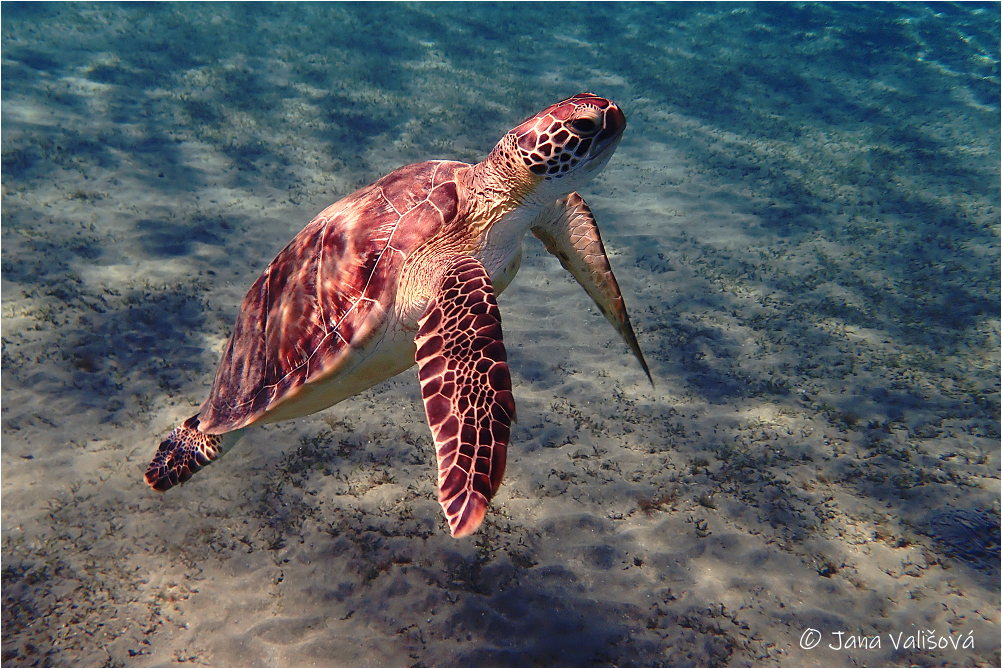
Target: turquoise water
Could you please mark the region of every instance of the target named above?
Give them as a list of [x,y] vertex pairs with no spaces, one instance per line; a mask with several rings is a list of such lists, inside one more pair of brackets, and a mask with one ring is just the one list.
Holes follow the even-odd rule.
[[[999,436],[1000,24],[998,3],[2,3],[3,664],[7,665],[451,665],[999,665]],[[409,372],[323,414],[265,429],[185,486],[160,497],[145,489],[141,475],[161,436],[202,402],[243,293],[271,258],[318,210],[402,164],[435,158],[478,162],[506,130],[550,103],[588,89],[618,102],[630,126],[605,172],[582,193],[595,211],[656,384],[652,390],[614,333],[557,264],[530,239],[519,276],[500,300],[520,420],[513,432],[507,479],[483,530],[465,543],[448,538],[435,503],[432,453],[415,382]],[[805,628],[883,637],[880,649],[803,649],[798,640]],[[974,648],[895,649],[886,636],[919,628],[974,638]]]

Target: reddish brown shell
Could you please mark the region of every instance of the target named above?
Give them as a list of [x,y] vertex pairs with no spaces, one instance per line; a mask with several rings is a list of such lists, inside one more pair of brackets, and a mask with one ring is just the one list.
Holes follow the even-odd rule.
[[396,296],[398,279],[404,259],[418,246],[455,221],[462,204],[458,181],[469,166],[460,162],[432,161],[404,166],[325,209],[280,252],[247,293],[216,374],[211,394],[199,413],[200,430],[213,435],[248,426],[295,394],[298,388],[334,374],[351,351],[364,346],[384,322]]

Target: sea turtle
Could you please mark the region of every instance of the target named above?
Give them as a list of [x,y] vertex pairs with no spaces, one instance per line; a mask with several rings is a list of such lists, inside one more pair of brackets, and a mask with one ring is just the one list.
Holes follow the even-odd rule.
[[613,101],[584,92],[547,107],[504,135],[485,160],[475,165],[437,159],[402,167],[323,210],[280,252],[247,293],[220,362],[208,400],[161,443],[144,476],[148,484],[160,492],[182,482],[227,451],[249,427],[311,414],[333,405],[417,364],[426,415],[437,449],[439,500],[455,538],[475,532],[502,480],[515,407],[496,297],[511,281],[520,265],[524,233],[530,229],[583,287],[618,331],[651,379],[589,206],[574,190],[596,174],[613,153],[626,126],[625,116]]

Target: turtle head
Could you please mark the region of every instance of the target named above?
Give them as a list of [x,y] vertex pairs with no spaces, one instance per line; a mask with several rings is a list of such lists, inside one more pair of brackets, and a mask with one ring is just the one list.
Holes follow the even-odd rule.
[[614,102],[590,93],[581,93],[549,106],[521,123],[503,137],[485,162],[490,164],[514,183],[520,201],[528,198],[547,203],[575,190],[600,171],[615,150],[626,126],[625,116]]
[[582,93],[552,105],[525,121],[509,133],[515,135],[520,158],[530,172],[546,181],[574,180],[581,173],[591,176],[601,168],[614,151],[626,126],[625,117],[617,105],[610,100],[588,93]]

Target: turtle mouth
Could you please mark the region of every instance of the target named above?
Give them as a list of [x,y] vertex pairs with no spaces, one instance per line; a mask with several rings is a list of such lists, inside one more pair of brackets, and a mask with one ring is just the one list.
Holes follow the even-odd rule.
[[592,159],[586,167],[586,171],[591,172],[602,167],[617,147],[626,128],[626,120],[624,115],[617,106],[612,106],[606,110],[604,127],[594,140],[597,147]]
[[603,133],[609,133],[617,136],[622,134],[625,130],[627,124],[625,116],[617,106],[612,106],[606,111],[605,120],[605,128]]
[[612,133],[600,135],[597,140],[598,147],[591,159],[583,166],[585,173],[593,173],[603,168],[617,148],[625,129],[625,124]]

